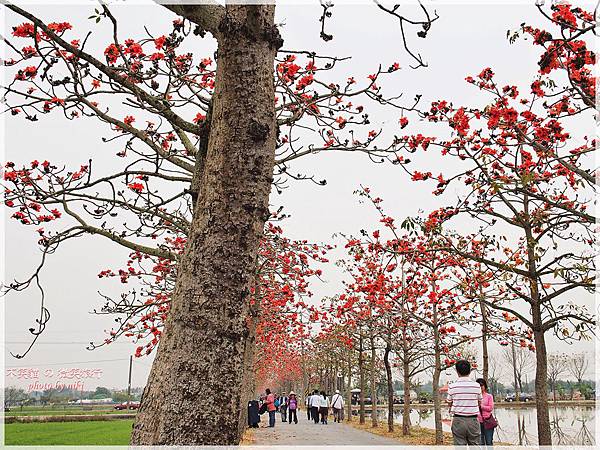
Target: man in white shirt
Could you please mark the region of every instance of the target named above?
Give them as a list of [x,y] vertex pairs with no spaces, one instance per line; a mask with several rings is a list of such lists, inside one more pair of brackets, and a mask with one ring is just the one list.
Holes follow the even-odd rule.
[[331,399],[331,407],[333,408],[334,422],[340,423],[343,419],[343,414],[344,400],[338,389],[337,389]]
[[453,435],[454,445],[460,446],[469,445],[480,446],[480,425],[477,418],[479,412],[480,402],[482,398],[480,385],[469,378],[471,370],[471,366],[469,362],[465,360],[461,360],[456,363],[456,369],[458,376],[458,380],[448,385],[448,396],[447,400],[450,407],[450,413],[453,417],[451,430]]
[[314,390],[312,395],[309,399],[309,402],[311,413],[312,418],[315,424],[319,424],[319,417],[320,399],[319,392],[318,390]]

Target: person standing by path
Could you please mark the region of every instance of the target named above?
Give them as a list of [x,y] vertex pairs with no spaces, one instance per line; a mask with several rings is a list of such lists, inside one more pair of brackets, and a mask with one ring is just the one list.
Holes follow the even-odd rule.
[[311,406],[311,413],[315,424],[319,424],[319,414],[320,402],[320,398],[318,390],[314,390],[313,395],[312,394],[310,402]]
[[280,399],[279,408],[281,415],[282,422],[287,422],[288,399],[285,392],[284,391],[281,395]]
[[288,404],[289,413],[288,417],[289,419],[289,423],[292,423],[292,419],[296,425],[298,422],[297,416],[298,402],[296,395],[294,391],[291,391],[289,395]]
[[471,366],[469,362],[465,360],[459,360],[455,365],[458,376],[458,380],[448,385],[448,400],[450,408],[450,413],[453,417],[451,429],[453,437],[454,445],[460,446],[469,445],[479,446],[480,442],[480,425],[477,419],[482,398],[480,385],[469,378],[471,370]]
[[321,424],[323,424],[327,425],[327,421],[329,409],[329,401],[324,391],[321,391],[319,401],[319,410],[321,418]]
[[340,423],[343,419],[343,413],[344,401],[342,396],[337,389],[331,399],[331,406],[333,409],[334,422]]
[[267,388],[265,392],[266,392],[267,396],[266,394],[265,402],[267,406],[267,410],[269,415],[269,427],[274,427],[275,425],[275,415],[276,411],[275,400],[274,394],[271,393],[270,389]]
[[[493,397],[487,390],[488,388],[486,380],[480,378],[475,381],[481,386],[482,400],[480,406],[480,411],[478,416],[478,420],[480,424],[481,436],[481,445],[489,446],[493,446],[493,438],[495,426],[491,422],[495,422],[493,417],[494,403]],[[487,425],[490,428],[486,428]]]

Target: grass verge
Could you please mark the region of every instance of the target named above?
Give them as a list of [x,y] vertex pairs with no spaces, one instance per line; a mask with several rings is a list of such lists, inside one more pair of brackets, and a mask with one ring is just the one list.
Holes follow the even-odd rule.
[[63,422],[43,423],[17,423],[5,425],[5,445],[128,445],[132,429],[133,420],[118,420],[114,421]]

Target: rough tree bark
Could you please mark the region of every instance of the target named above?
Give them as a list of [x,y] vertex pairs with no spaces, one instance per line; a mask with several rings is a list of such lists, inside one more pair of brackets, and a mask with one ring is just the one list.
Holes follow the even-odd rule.
[[[242,402],[241,394],[244,381],[244,361],[252,350],[249,338],[249,300],[258,246],[268,214],[268,201],[273,174],[276,131],[275,127],[273,67],[276,50],[282,43],[274,23],[274,5],[228,5],[222,11],[216,29],[210,30],[218,40],[218,61],[209,140],[201,186],[185,250],[179,262],[178,276],[170,311],[134,426],[131,441],[135,445],[238,444],[240,436],[239,420]],[[188,15],[198,10],[198,23],[205,24],[201,16],[207,12],[203,5],[182,7]]]

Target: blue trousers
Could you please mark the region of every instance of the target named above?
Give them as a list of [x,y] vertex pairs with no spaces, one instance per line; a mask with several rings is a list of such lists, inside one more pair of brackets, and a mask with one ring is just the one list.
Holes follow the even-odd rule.
[[494,428],[487,430],[484,428],[483,424],[480,424],[481,430],[481,443],[482,445],[493,446],[493,442]]
[[273,411],[269,411],[269,427],[274,427],[275,425],[275,420],[276,412],[275,410]]

